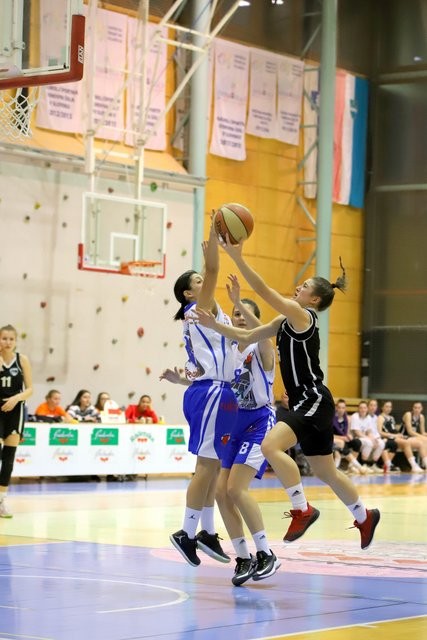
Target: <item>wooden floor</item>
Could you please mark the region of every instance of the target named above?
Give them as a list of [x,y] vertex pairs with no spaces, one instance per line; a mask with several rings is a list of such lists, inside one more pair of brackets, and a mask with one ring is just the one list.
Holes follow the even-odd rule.
[[[13,520],[0,520],[0,638],[51,640],[133,640],[149,638],[167,640],[243,640],[267,638],[302,638],[317,640],[390,640],[427,638],[427,475],[404,474],[355,479],[367,507],[379,507],[382,515],[374,543],[366,552],[360,549],[359,532],[351,527],[353,518],[328,488],[311,478],[304,478],[308,500],[320,509],[322,515],[301,541],[285,546],[281,541],[288,522],[281,518],[290,505],[273,475],[256,484],[253,490],[261,506],[272,548],[283,564],[276,575],[262,582],[249,582],[237,589],[230,582],[235,564],[220,564],[202,554],[200,567],[192,569],[170,545],[169,534],[181,527],[187,478],[156,478],[125,483],[17,482],[11,487],[9,504],[15,514]],[[218,515],[218,531],[224,538],[224,549],[234,555]]]

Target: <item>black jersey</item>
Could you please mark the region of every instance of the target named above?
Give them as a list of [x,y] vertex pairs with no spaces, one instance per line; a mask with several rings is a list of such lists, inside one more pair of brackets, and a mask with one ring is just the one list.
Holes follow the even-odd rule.
[[303,391],[314,386],[322,385],[324,376],[320,367],[319,358],[320,342],[317,315],[313,309],[306,309],[311,317],[311,323],[308,329],[303,332],[296,332],[285,317],[278,331],[276,342],[278,351],[281,373],[286,390],[292,404],[296,401]]
[[397,434],[399,433],[397,428],[396,425],[394,417],[389,415],[390,416],[383,416],[384,420],[382,429],[386,432],[392,434]]
[[4,364],[0,372],[0,401],[5,400],[23,391],[24,387],[24,377],[19,354],[17,352],[13,361],[8,365]]
[[[411,425],[414,430],[418,433],[421,433],[421,423],[420,416],[415,416],[411,412]],[[403,421],[402,426],[402,431],[404,435],[410,435],[407,430],[406,427],[405,423]]]

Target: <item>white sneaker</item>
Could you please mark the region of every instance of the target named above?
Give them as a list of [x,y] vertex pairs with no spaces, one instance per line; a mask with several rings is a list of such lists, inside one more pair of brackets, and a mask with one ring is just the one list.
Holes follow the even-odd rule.
[[373,464],[372,467],[373,472],[376,474],[383,474],[383,469],[379,467],[375,464]]
[[411,470],[412,473],[424,473],[424,471],[419,465],[415,465]]
[[353,464],[350,464],[348,468],[350,474],[354,474],[359,475],[361,472],[361,470]]
[[11,518],[14,516],[13,515],[9,510],[7,507],[5,499],[3,498],[0,502],[0,517],[3,518]]
[[363,464],[364,473],[368,474],[372,474],[375,473],[373,467],[369,466],[365,464],[364,466]]

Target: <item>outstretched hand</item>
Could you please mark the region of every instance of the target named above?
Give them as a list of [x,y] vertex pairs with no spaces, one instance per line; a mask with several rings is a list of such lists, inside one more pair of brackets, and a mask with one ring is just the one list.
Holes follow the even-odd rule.
[[230,274],[228,277],[229,283],[226,284],[227,291],[230,299],[235,307],[240,301],[240,284],[238,279],[236,275]]
[[215,329],[216,320],[214,315],[211,311],[207,311],[196,306],[196,313],[198,322],[203,326],[208,328]]
[[220,245],[224,250],[234,261],[238,260],[242,256],[243,244],[244,241],[242,240],[237,244],[232,244],[228,234],[226,234],[225,239],[221,236],[217,238]]
[[173,370],[168,368],[164,370],[160,376],[159,375],[159,380],[166,380],[170,382],[175,384],[179,384],[181,381],[181,376],[177,367],[176,368],[175,366]]

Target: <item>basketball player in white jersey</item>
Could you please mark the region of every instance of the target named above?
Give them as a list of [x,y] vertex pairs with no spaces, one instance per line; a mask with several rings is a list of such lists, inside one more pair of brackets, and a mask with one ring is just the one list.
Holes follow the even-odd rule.
[[[230,562],[230,558],[223,551],[214,527],[214,503],[221,458],[227,441],[237,419],[237,402],[230,383],[234,375],[237,346],[214,331],[202,327],[197,323],[196,306],[212,313],[219,323],[231,324],[231,320],[221,309],[214,298],[219,268],[218,241],[212,225],[208,241],[204,244],[205,272],[203,276],[195,271],[187,271],[178,278],[174,287],[174,294],[180,305],[174,320],[182,320],[184,341],[187,357],[185,376],[189,385],[184,394],[183,411],[190,428],[189,450],[197,456],[196,470],[187,489],[186,506],[182,529],[171,535],[169,539],[190,565],[197,566],[201,563],[196,551],[198,547],[221,562]],[[196,532],[201,519],[203,529],[196,537]]]
[[[223,454],[216,498],[225,525],[236,553],[236,566],[232,581],[235,586],[239,586],[251,579],[258,581],[273,575],[281,565],[275,554],[270,550],[261,512],[257,502],[249,493],[249,485],[254,477],[261,478],[265,470],[267,463],[261,451],[261,445],[266,433],[275,425],[275,412],[272,407],[273,398],[272,393],[275,361],[273,345],[269,339],[256,344],[251,344],[238,352],[232,388],[236,395],[239,407],[237,422],[227,443]],[[260,310],[254,301],[247,299],[240,300],[240,286],[236,276],[229,276],[230,283],[227,287],[230,299],[233,303],[232,318],[233,325],[238,327],[259,326]],[[160,378],[175,383],[188,385],[188,380],[182,377],[176,368],[164,371]],[[244,532],[243,519],[250,531],[256,548],[256,558],[249,551]]]
[[360,531],[362,550],[371,544],[375,529],[380,519],[380,512],[376,509],[366,510],[351,480],[335,467],[332,453],[333,445],[333,430],[334,402],[330,391],[323,383],[323,373],[320,368],[319,357],[320,346],[317,313],[329,307],[333,300],[336,287],[344,291],[346,284],[344,268],[342,276],[334,284],[321,277],[310,278],[296,288],[293,299],[287,299],[270,287],[265,282],[245,261],[242,255],[242,243],[232,246],[228,239],[222,245],[253,290],[281,314],[268,324],[250,330],[224,326],[216,322],[213,316],[204,310],[198,312],[200,322],[205,326],[215,329],[231,340],[236,339],[241,345],[276,336],[282,378],[289,397],[290,411],[285,422],[278,422],[264,439],[262,450],[287,492],[293,507],[288,515],[293,519],[284,537],[284,542],[292,542],[302,536],[308,528],[319,516],[319,511],[307,503],[298,467],[286,451],[299,443],[315,474],[333,490],[355,517],[354,526]]
[[0,328],[0,456],[1,460],[0,467],[0,518],[11,518],[12,514],[6,504],[6,496],[12,473],[16,451],[23,433],[25,416],[24,411],[25,401],[33,394],[31,365],[27,356],[16,352],[16,343],[17,333],[15,328],[9,324]]
[[[237,365],[232,386],[237,398],[239,408],[237,421],[223,455],[216,499],[225,525],[236,553],[236,566],[232,581],[235,586],[239,586],[251,579],[258,581],[272,576],[280,566],[278,559],[270,549],[259,505],[248,490],[253,477],[261,478],[267,466],[267,462],[261,450],[261,446],[266,434],[275,424],[275,415],[272,391],[275,365],[274,350],[271,340],[267,339],[238,349]],[[260,325],[260,311],[255,302],[249,299],[240,299],[240,286],[236,276],[229,276],[228,293],[233,304],[232,319],[233,326],[242,327],[254,327]],[[256,558],[249,551],[244,532],[243,520],[247,526],[252,536],[256,550]]]

